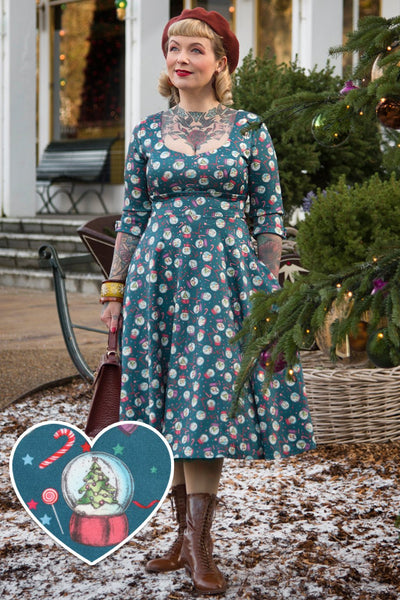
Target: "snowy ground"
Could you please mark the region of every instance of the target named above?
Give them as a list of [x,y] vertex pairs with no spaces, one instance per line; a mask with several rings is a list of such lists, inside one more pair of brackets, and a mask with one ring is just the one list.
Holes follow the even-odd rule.
[[[271,463],[255,461],[227,461],[220,495],[225,504],[221,504],[214,526],[215,552],[221,569],[230,581],[225,599],[274,600],[400,600],[400,552],[399,531],[393,523],[400,510],[400,443],[376,445],[342,445],[320,446],[314,451],[297,458]],[[62,598],[85,600],[121,599],[154,600],[186,600],[194,597],[190,581],[184,571],[162,575],[148,575],[143,568],[145,561],[166,548],[174,535],[167,500],[146,528],[137,534],[133,541],[95,566],[88,566],[61,548],[36,526],[19,503],[9,480],[8,462],[11,449],[20,434],[33,424],[47,420],[61,420],[82,428],[87,411],[89,397],[87,384],[76,382],[67,387],[41,393],[12,405],[0,414],[1,440],[0,502],[2,511],[0,562],[0,590],[2,599],[39,600]]]

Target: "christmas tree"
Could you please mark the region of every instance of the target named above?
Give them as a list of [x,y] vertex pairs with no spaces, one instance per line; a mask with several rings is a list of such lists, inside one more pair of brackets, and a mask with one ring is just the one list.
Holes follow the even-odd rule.
[[[302,205],[304,196],[311,190],[323,189],[337,181],[344,174],[349,185],[362,181],[373,171],[381,171],[382,155],[377,127],[371,127],[369,121],[360,119],[355,130],[345,143],[332,149],[317,142],[311,128],[311,122],[314,115],[313,111],[307,115],[302,96],[317,98],[329,95],[336,98],[339,90],[343,87],[343,80],[333,73],[333,68],[328,65],[320,70],[314,69],[308,73],[295,62],[288,64],[277,64],[274,58],[267,56],[255,57],[250,53],[235,74],[234,97],[235,106],[263,116],[273,141],[278,158],[283,201],[286,214],[290,215],[292,210]],[[314,111],[319,110],[319,101],[313,107]],[[295,105],[292,98],[300,98]],[[288,102],[291,110],[285,109]]]
[[[347,266],[339,272],[332,273],[317,267],[306,275],[299,275],[292,281],[286,281],[283,288],[269,295],[259,291],[253,298],[253,307],[236,339],[243,344],[244,354],[236,385],[236,400],[232,409],[233,416],[239,408],[241,391],[258,362],[265,368],[268,383],[275,372],[284,371],[288,378],[295,377],[295,366],[301,350],[314,349],[323,332],[328,331],[330,357],[334,364],[338,359],[338,350],[344,342],[358,351],[365,351],[373,367],[389,368],[400,365],[400,248],[392,243],[390,248],[380,247],[376,255],[368,256],[369,247],[365,246],[365,260]],[[296,119],[309,127],[312,122],[314,135],[320,144],[332,149],[345,143],[350,132],[355,130],[362,119],[379,132],[382,148],[388,158],[385,169],[380,175],[395,182],[394,177],[400,174],[400,18],[368,17],[359,22],[359,29],[351,33],[345,45],[331,50],[332,54],[351,52],[360,57],[350,79],[340,93],[332,94],[331,89],[324,92],[303,92],[280,99],[262,116],[268,125],[276,118]]]
[[[386,127],[396,130],[400,128],[400,16],[388,19],[376,16],[370,16],[359,20],[358,29],[350,33],[345,45],[329,49],[331,55],[351,53],[357,56],[358,61],[345,85],[333,93],[332,88],[316,91],[309,90],[279,98],[263,116],[264,121],[269,124],[284,114],[287,120],[296,119],[309,126],[311,123],[315,137],[321,144],[332,148],[343,143],[352,131],[357,129],[361,121],[369,121],[372,127],[380,122]],[[400,134],[392,132],[387,133],[392,144],[400,141]]]
[[84,505],[91,504],[94,509],[98,509],[105,504],[114,504],[117,502],[116,495],[117,489],[109,484],[109,478],[104,474],[99,464],[97,458],[93,458],[92,464],[88,473],[84,478],[85,484],[79,489],[79,493],[84,493],[77,503],[77,504]]

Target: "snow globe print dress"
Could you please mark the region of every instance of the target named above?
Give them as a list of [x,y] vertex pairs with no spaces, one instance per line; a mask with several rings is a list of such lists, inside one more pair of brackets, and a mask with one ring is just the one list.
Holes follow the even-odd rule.
[[249,211],[255,225],[254,234],[269,233],[284,235],[278,169],[272,141],[264,125],[244,133],[243,129],[259,117],[244,111],[237,111],[229,140],[218,149],[200,154],[188,155],[171,150],[164,144],[162,136],[162,112],[151,116],[135,127],[129,147],[126,164],[124,209],[116,230],[141,237],[129,267],[125,289],[121,351],[122,370],[121,419],[143,421],[161,431],[171,446],[175,459],[211,459],[220,457],[258,459],[270,459],[296,454],[314,447],[313,430],[304,389],[301,367],[296,367],[296,381],[289,383],[278,373],[265,391],[263,368],[256,369],[244,395],[242,408],[234,420],[229,417],[235,379],[241,360],[240,345],[230,343],[251,307],[251,294],[260,289],[269,291],[277,288],[277,280],[255,254],[245,216],[245,203],[249,198]]

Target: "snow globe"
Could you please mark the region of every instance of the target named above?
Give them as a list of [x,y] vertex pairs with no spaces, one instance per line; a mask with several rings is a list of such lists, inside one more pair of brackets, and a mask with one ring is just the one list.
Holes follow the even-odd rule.
[[70,535],[72,540],[82,544],[99,547],[104,546],[115,545],[123,541],[129,535],[129,524],[125,513],[132,500],[134,489],[134,484],[131,472],[122,460],[108,453],[95,451],[85,453],[76,457],[68,463],[62,474],[61,485],[64,499],[73,512],[70,521]]

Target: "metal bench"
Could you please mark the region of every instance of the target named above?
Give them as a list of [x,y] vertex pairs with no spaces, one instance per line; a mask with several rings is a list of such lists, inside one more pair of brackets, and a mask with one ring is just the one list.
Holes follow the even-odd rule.
[[[53,141],[47,146],[36,170],[36,190],[41,200],[42,205],[38,213],[60,213],[55,204],[55,198],[62,196],[68,200],[70,205],[68,213],[78,213],[78,206],[84,198],[93,195],[98,199],[104,212],[108,212],[103,197],[103,184],[110,181],[110,159],[111,147],[116,138],[99,138],[95,139]],[[80,184],[91,184],[82,191],[77,192],[76,187]]]

